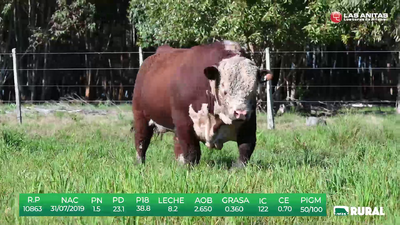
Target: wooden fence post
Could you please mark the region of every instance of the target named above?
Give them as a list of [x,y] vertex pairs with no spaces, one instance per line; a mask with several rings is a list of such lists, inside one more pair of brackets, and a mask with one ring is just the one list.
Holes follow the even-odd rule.
[[[273,111],[273,107],[272,90],[272,84],[271,80],[268,80],[267,83],[267,91],[266,89],[267,95],[267,113],[268,129],[273,129],[275,128]],[[271,69],[270,64],[270,52],[269,48],[266,48],[265,52],[266,54],[266,69],[269,70]]]
[[143,56],[142,47],[139,47],[139,65],[141,66],[143,62]]
[[17,118],[19,122],[19,124],[22,124],[22,116],[20,100],[19,85],[18,79],[17,62],[16,52],[16,48],[13,48],[12,51],[13,63],[14,81],[15,91],[15,95],[17,111]]

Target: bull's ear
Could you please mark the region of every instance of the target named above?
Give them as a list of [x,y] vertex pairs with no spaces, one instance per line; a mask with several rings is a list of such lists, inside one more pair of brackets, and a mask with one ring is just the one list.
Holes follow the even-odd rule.
[[259,72],[259,78],[261,83],[268,82],[266,81],[272,80],[273,76],[272,72],[270,70],[264,69],[260,69]]
[[205,76],[210,80],[216,80],[218,77],[219,76],[219,72],[216,66],[212,66],[205,68],[204,71]]

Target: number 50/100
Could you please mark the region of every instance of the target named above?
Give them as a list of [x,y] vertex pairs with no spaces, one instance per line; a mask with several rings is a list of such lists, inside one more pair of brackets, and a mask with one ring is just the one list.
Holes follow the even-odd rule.
[[323,207],[301,207],[300,210],[301,213],[308,213],[319,212],[323,212]]

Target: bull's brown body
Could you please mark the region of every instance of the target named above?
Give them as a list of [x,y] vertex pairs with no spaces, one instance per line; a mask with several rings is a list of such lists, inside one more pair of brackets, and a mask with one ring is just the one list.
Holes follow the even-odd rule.
[[[216,96],[211,93],[210,83],[208,78],[204,74],[204,69],[213,65],[218,65],[221,60],[232,57],[242,53],[238,51],[227,50],[225,45],[221,42],[208,45],[198,46],[188,49],[177,49],[166,46],[159,47],[156,53],[148,58],[144,61],[137,76],[133,97],[133,111],[135,123],[135,144],[138,160],[144,163],[146,151],[149,145],[153,132],[155,124],[163,127],[175,133],[175,155],[177,159],[184,160],[185,163],[195,163],[199,162],[201,154],[199,140],[193,128],[193,122],[188,113],[190,104],[196,112],[200,110],[203,104],[208,104],[208,110],[211,115],[213,113]],[[249,159],[256,145],[256,114],[255,107],[248,120],[241,122],[238,130],[236,139],[240,153],[239,161],[245,164]],[[213,128],[220,129],[217,125]],[[219,124],[223,123],[219,120]]]

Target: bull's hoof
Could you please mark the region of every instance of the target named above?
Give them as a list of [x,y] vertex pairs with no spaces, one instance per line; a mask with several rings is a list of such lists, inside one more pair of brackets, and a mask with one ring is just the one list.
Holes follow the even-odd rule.
[[134,165],[144,165],[145,163],[145,161],[141,159],[137,159],[135,160],[134,161]]
[[206,147],[208,147],[209,149],[216,150],[221,150],[223,148],[223,144],[219,143],[213,143],[207,142],[205,143]]
[[223,148],[223,144],[219,143],[217,143],[216,142],[215,147],[217,150],[221,150]]
[[177,161],[179,165],[191,166],[195,166],[199,164],[199,160],[197,159],[188,159],[183,156],[183,154],[179,155],[176,159],[176,161]]
[[246,164],[244,162],[240,161],[235,161],[237,162],[233,163],[231,168],[234,169],[232,168],[239,169],[247,167],[246,166]]
[[183,165],[187,164],[185,159],[183,155],[184,154],[180,154],[177,158],[176,156],[176,161],[177,161],[179,165]]
[[136,156],[136,160],[134,160],[134,164],[136,165],[140,165],[145,164],[145,157],[142,157],[137,154]]

